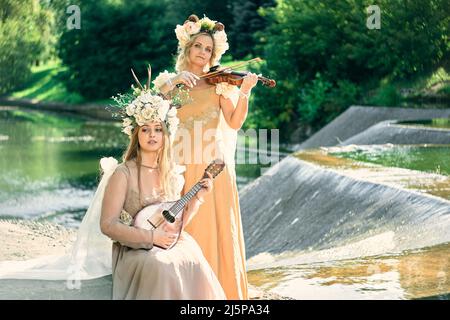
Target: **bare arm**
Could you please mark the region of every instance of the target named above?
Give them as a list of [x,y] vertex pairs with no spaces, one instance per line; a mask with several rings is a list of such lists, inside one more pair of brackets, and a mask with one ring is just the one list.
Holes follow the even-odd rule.
[[205,178],[200,181],[202,188],[198,192],[188,203],[183,213],[183,229],[190,222],[197,212],[199,208],[204,201],[204,197],[206,194],[211,192],[213,184],[212,183],[212,175],[207,172],[208,178]]
[[251,90],[256,84],[258,80],[258,76],[254,73],[250,73],[245,76],[240,89],[239,98],[235,109],[232,100],[221,95],[220,98],[220,104],[224,118],[229,126],[233,129],[238,130],[242,127],[247,117],[248,111],[248,101]]
[[240,96],[235,109],[233,103],[230,98],[225,98],[222,94],[220,97],[220,105],[225,119],[228,125],[233,129],[238,130],[241,128],[247,117],[248,111],[248,100],[245,96]]
[[127,189],[127,176],[122,172],[116,171],[111,177],[107,187],[106,187],[102,205],[102,212],[100,222],[101,232],[113,240],[117,241],[126,246],[137,249],[140,248],[151,249],[153,246],[153,232],[143,229],[125,225],[119,220],[120,214],[123,208],[125,201]]

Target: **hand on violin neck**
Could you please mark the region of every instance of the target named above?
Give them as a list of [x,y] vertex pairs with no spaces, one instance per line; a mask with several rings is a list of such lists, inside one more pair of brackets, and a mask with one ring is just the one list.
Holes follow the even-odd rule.
[[255,73],[249,72],[244,78],[242,83],[240,87],[241,92],[242,92],[245,94],[249,94],[252,88],[256,85],[258,81],[258,77]]

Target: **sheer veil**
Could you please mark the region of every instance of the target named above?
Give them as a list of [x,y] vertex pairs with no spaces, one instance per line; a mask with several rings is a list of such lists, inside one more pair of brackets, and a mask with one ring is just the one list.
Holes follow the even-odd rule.
[[118,165],[118,161],[112,157],[100,159],[100,164],[103,174],[95,194],[77,232],[77,237],[72,248],[71,253],[63,255],[44,256],[39,258],[22,261],[4,261],[0,262],[0,279],[29,279],[52,280],[67,280],[68,288],[74,288],[79,280],[86,280],[100,277],[111,274],[112,254],[112,241],[107,236],[103,235],[100,229],[100,219],[104,192],[110,178]]

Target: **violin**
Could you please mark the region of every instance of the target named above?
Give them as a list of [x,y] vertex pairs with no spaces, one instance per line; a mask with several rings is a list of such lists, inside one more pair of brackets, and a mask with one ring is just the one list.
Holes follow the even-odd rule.
[[[260,57],[241,63],[231,67],[227,67],[223,69],[219,69],[220,65],[214,66],[204,75],[200,76],[200,78],[205,79],[206,83],[213,85],[224,82],[234,85],[240,86],[242,84],[244,77],[250,72],[246,71],[235,71],[234,69],[241,65],[246,64],[253,62],[261,61]],[[265,86],[270,87],[276,87],[276,81],[262,76],[258,76],[258,80]]]

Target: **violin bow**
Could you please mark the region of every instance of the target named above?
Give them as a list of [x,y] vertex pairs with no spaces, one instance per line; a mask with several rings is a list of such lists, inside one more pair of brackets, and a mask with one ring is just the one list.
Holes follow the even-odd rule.
[[256,62],[261,62],[262,60],[261,58],[257,57],[256,58],[246,61],[238,63],[232,66],[224,68],[224,69],[216,71],[200,76],[200,78],[208,78],[220,73],[227,71],[232,70],[239,67],[244,66],[251,63]]

